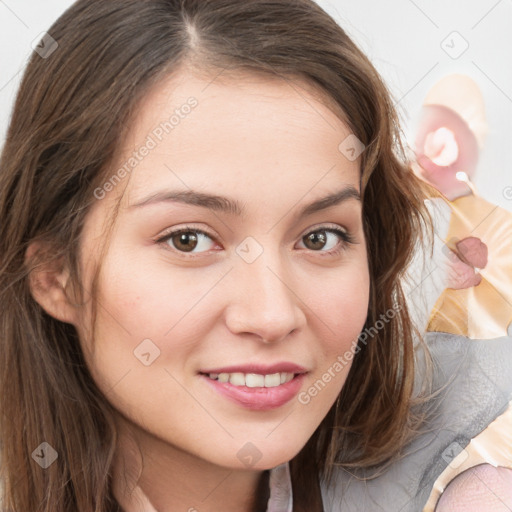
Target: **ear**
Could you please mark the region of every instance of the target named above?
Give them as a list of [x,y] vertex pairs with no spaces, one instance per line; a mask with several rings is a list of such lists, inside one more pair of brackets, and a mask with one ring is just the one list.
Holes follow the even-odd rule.
[[65,264],[63,258],[46,261],[33,267],[32,263],[36,258],[39,253],[48,254],[48,248],[39,242],[33,242],[28,247],[25,254],[25,262],[28,266],[30,270],[29,279],[29,285],[31,294],[37,303],[51,316],[63,322],[76,325],[77,317],[77,307],[75,303],[68,294],[67,289],[70,283],[69,279],[70,275],[69,270]]

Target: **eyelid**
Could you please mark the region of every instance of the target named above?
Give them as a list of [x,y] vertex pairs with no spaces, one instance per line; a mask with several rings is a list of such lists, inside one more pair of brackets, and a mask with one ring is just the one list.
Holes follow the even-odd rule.
[[184,232],[195,232],[203,234],[213,239],[217,236],[201,228],[199,228],[194,226],[186,225],[185,226],[176,228],[171,228],[156,238],[167,238],[170,236]]
[[325,223],[311,226],[306,230],[303,233],[299,238],[301,239],[305,236],[313,232],[325,230],[326,231],[338,231],[350,236],[349,230],[337,224]]

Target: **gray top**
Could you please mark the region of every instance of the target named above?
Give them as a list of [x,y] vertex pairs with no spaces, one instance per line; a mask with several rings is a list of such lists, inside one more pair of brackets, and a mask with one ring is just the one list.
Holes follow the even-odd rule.
[[[512,337],[481,340],[472,340],[462,336],[431,332],[424,335],[433,359],[433,391],[439,391],[438,395],[427,402],[428,420],[421,435],[411,442],[405,451],[406,455],[387,469],[381,476],[367,480],[356,479],[343,470],[337,471],[332,485],[328,488],[324,485],[322,489],[325,512],[420,512],[426,503],[435,481],[453,459],[490,423],[505,411],[512,396]],[[418,356],[418,375],[424,375],[424,355],[420,352]]]

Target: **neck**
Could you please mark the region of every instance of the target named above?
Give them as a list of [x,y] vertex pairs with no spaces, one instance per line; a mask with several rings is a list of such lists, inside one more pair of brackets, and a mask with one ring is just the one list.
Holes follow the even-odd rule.
[[116,499],[124,512],[173,512],[177,511],[198,512],[212,512],[220,510],[227,512],[255,512],[265,511],[268,498],[268,472],[224,468],[172,446],[132,425],[128,425],[124,419],[118,422],[119,435],[113,469],[113,491]]

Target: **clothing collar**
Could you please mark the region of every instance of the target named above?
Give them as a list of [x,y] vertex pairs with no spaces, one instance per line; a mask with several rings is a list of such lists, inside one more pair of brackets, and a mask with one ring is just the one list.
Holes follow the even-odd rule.
[[[267,506],[267,512],[293,512],[293,506],[292,487],[289,466],[288,462],[280,465],[270,470],[269,475],[269,485],[270,495]],[[145,512],[157,512],[139,486],[134,490],[134,495]],[[133,508],[130,509],[126,508],[126,512],[136,512]]]
[[292,512],[293,506],[293,500],[291,479],[289,467],[289,463],[285,463],[270,470],[269,484],[270,488],[270,496],[267,508],[267,512]]

